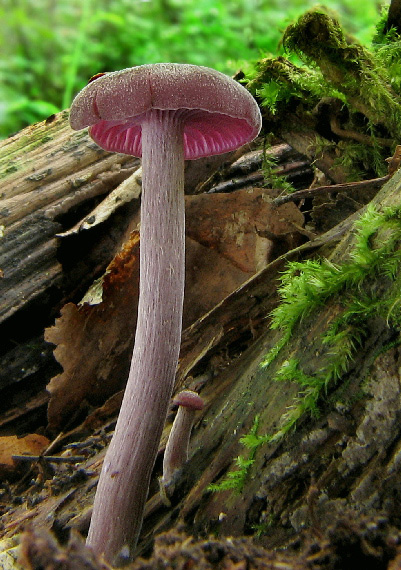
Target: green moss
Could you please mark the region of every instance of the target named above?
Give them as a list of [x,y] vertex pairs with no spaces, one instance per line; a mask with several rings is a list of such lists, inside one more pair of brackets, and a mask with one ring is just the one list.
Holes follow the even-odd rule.
[[[386,172],[386,159],[390,154],[401,134],[401,38],[393,32],[376,36],[376,42],[369,47],[363,46],[345,33],[336,18],[320,8],[307,12],[285,30],[283,40],[286,56],[262,58],[247,70],[244,82],[249,90],[260,99],[266,128],[276,132],[282,128],[285,132],[306,130],[317,132],[323,137],[324,146],[333,145],[337,156],[335,166],[340,164],[350,180],[359,180],[365,176],[383,176]],[[319,110],[322,101],[333,101],[324,110]],[[316,147],[315,156],[320,151]],[[334,118],[335,127],[331,122]]]
[[54,138],[54,137],[50,135],[46,135],[42,137],[41,142],[43,144],[44,144],[53,140]]
[[263,521],[256,524],[252,525],[252,529],[254,530],[256,537],[260,537],[268,533],[276,524],[277,523],[275,515],[272,513],[264,514],[264,519]]
[[[281,277],[279,292],[282,301],[272,313],[271,328],[281,331],[281,337],[277,345],[270,350],[261,363],[261,367],[266,370],[274,364],[276,368],[277,360],[284,347],[288,346],[296,328],[302,326],[308,327],[309,322],[330,303],[338,307],[338,315],[332,319],[316,344],[318,348],[320,368],[311,374],[305,371],[305,365],[297,358],[286,358],[277,369],[270,372],[275,382],[294,382],[299,385],[299,394],[282,418],[279,427],[273,434],[259,435],[254,431],[240,439],[241,443],[250,450],[254,459],[257,449],[264,444],[278,441],[297,426],[299,420],[308,416],[319,418],[321,403],[326,397],[329,389],[345,376],[358,349],[363,343],[369,329],[369,322],[378,317],[385,320],[396,329],[401,329],[401,274],[400,270],[401,254],[399,247],[401,240],[401,208],[388,208],[380,212],[370,204],[354,226],[355,234],[354,245],[347,260],[341,264],[336,264],[326,259],[291,262]],[[227,478],[213,489],[231,488],[239,490],[243,488],[250,466],[237,459],[240,470],[228,474]]]
[[[290,334],[296,323],[308,316],[319,307],[323,306],[329,297],[360,287],[362,283],[368,277],[380,273],[385,276],[393,277],[398,269],[401,253],[393,248],[401,237],[400,209],[388,209],[383,212],[379,212],[370,204],[365,212],[355,224],[356,240],[355,246],[350,255],[349,261],[339,265],[326,259],[318,260],[309,260],[302,262],[289,262],[286,272],[282,274],[279,292],[282,302],[272,313],[272,329],[283,329],[285,335]],[[384,241],[377,247],[373,247],[374,239],[379,229],[383,230],[385,226],[389,230]],[[270,360],[268,356],[263,365]]]
[[339,158],[334,161],[335,166],[342,166],[345,171],[353,174],[348,177],[348,181],[358,181],[363,179],[365,173],[372,170],[380,177],[385,176],[388,172],[388,165],[383,158],[383,148],[376,138],[373,127],[370,136],[371,144],[362,143],[350,140],[346,141],[340,141],[336,147]]
[[385,67],[379,62],[374,53],[351,39],[346,37],[337,20],[324,12],[316,11],[311,11],[305,13],[294,25],[290,25],[285,32],[283,39],[283,43],[286,49],[295,53],[305,62],[318,66],[327,82],[344,94],[348,103],[357,110],[362,113],[375,124],[380,123],[384,121],[390,133],[395,137],[400,136],[401,122],[401,110],[400,101],[391,83],[391,79]]
[[[378,316],[385,319],[398,329],[401,325],[400,274],[401,251],[398,247],[401,237],[400,208],[389,208],[380,213],[371,204],[355,225],[355,245],[348,260],[340,265],[332,263],[328,260],[310,260],[300,263],[291,263],[282,277],[282,284],[279,290],[282,301],[272,314],[272,328],[281,330],[285,343],[279,343],[280,349],[275,348],[266,356],[261,365],[264,369],[271,364],[291,337],[296,326],[328,303],[329,299],[341,308],[339,314],[330,324],[321,339],[321,349],[325,356],[322,367],[313,377],[304,373],[298,361],[293,360],[285,362],[274,376],[276,381],[295,381],[300,385],[302,392],[299,398],[285,418],[279,431],[273,438],[286,434],[306,412],[316,416],[319,400],[325,392],[345,374],[356,351],[363,342],[369,320]],[[378,287],[378,280],[387,286]]]
[[[226,478],[218,484],[213,484],[209,485],[208,490],[214,492],[228,490],[234,490],[238,493],[241,493],[248,478],[249,472],[254,462],[254,458],[258,447],[250,448],[250,452],[248,458],[243,458],[242,456],[238,456],[235,460],[238,469],[228,473]],[[253,437],[257,438],[257,433],[259,425],[259,416],[255,416],[253,424],[248,437]]]
[[296,189],[291,183],[287,181],[285,176],[276,174],[277,164],[277,160],[268,155],[265,151],[264,153],[262,165],[262,169],[265,187],[266,186],[276,189],[281,189],[288,193],[294,192]]
[[261,99],[261,105],[269,114],[271,118],[277,115],[288,112],[288,107],[298,103],[304,104],[307,108],[311,108],[318,103],[321,97],[331,96],[341,98],[340,90],[330,88],[324,80],[321,72],[317,69],[307,69],[296,65],[284,57],[280,56],[276,58],[263,58],[256,63],[254,70],[249,72],[245,81],[248,90]]
[[11,164],[1,173],[0,174],[0,178],[3,178],[13,173],[18,172],[19,169],[17,165],[13,164]]

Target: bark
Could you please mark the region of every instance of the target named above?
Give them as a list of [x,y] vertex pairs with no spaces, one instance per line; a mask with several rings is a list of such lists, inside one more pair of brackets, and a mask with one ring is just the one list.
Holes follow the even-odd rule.
[[398,0],[391,0],[389,8],[388,16],[386,24],[384,29],[387,33],[393,27],[399,34],[401,26],[401,2]]
[[[2,181],[2,194],[0,218],[2,233],[0,256],[2,275],[0,282],[0,312],[1,358],[0,387],[2,395],[1,414],[1,426],[17,422],[22,433],[32,422],[43,421],[46,411],[47,396],[44,387],[58,369],[53,357],[51,346],[43,340],[43,329],[51,324],[67,299],[80,298],[95,277],[99,276],[112,257],[127,225],[123,216],[117,214],[118,223],[95,229],[90,237],[88,232],[77,233],[62,240],[58,236],[88,214],[109,192],[135,171],[139,163],[128,156],[107,154],[91,142],[86,133],[75,133],[69,128],[66,111],[46,121],[28,128],[0,144],[0,169]],[[125,206],[125,210],[136,210],[135,201]],[[29,409],[21,410],[19,403],[26,401]]]

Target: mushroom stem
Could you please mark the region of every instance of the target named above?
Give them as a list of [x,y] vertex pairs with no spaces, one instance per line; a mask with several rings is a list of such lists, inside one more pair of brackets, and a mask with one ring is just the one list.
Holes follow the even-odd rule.
[[193,424],[195,417],[195,411],[180,406],[177,412],[168,440],[165,451],[163,465],[163,476],[162,481],[164,485],[168,484],[176,470],[182,467],[188,459],[188,453],[190,437]]
[[191,432],[195,417],[196,411],[203,409],[204,403],[202,399],[197,393],[190,390],[184,390],[177,395],[173,402],[179,406],[167,443],[164,455],[162,484],[164,488],[164,493],[166,491],[165,487],[170,484],[175,471],[181,468],[188,459],[188,451]]
[[153,109],[147,112],[142,124],[142,154],[143,182],[141,212],[140,275],[140,292],[135,343],[127,386],[113,437],[106,454],[95,498],[92,518],[87,542],[98,554],[102,553],[107,561],[120,566],[131,561],[140,530],[152,471],[173,388],[180,346],[184,289],[184,228],[185,222],[184,199],[184,161],[182,111],[164,111]]

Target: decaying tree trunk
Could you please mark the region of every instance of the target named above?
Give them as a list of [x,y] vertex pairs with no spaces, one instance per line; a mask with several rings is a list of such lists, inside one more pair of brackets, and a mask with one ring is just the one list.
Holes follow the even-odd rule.
[[[43,414],[48,398],[43,388],[57,370],[50,345],[43,340],[44,327],[50,325],[67,299],[83,293],[93,279],[107,264],[121,230],[117,225],[105,231],[99,232],[88,240],[73,236],[66,248],[62,247],[57,236],[79,219],[113,188],[133,172],[136,164],[126,156],[116,161],[116,157],[107,155],[90,143],[85,136],[73,138],[67,122],[67,113],[62,113],[36,125],[1,143],[0,169],[2,180],[1,220],[2,232],[0,263],[2,271],[0,313],[1,346],[2,360],[0,386],[3,395],[1,407],[1,426],[18,423],[22,433],[31,420],[35,422]],[[31,413],[21,409],[21,403],[28,400]],[[16,406],[9,405],[14,399]]]
[[[191,315],[188,311],[175,390],[187,387],[201,392],[206,404],[194,427],[189,461],[164,496],[159,489],[161,459],[173,415],[168,418],[152,483],[138,553],[149,553],[154,537],[161,532],[179,529],[192,536],[252,536],[266,548],[288,545],[306,527],[322,538],[331,524],[347,514],[349,520],[381,517],[399,530],[401,410],[398,299],[400,237],[392,239],[392,270],[371,272],[355,287],[351,282],[321,297],[321,301],[295,323],[291,334],[282,343],[285,327],[270,329],[271,311],[281,302],[277,290],[288,261],[299,262],[309,259],[329,259],[337,274],[352,263],[359,238],[354,224],[366,211],[366,206],[317,237],[303,227],[298,215],[271,205],[274,196],[254,191],[261,178],[260,160],[250,174],[246,167],[254,158],[235,155],[216,163],[193,164],[187,174],[188,210],[194,213],[188,224],[192,238],[202,244],[202,256],[208,247],[235,266],[230,289]],[[124,181],[136,172],[138,160],[122,155],[110,155],[97,148],[84,133],[71,133],[63,113],[51,121],[35,126],[1,144],[0,166],[3,178],[1,268],[3,273],[1,307],[3,339],[1,427],[5,436],[44,428],[49,396],[44,387],[58,372],[64,383],[60,393],[48,436],[53,442],[20,481],[3,490],[2,537],[12,537],[32,522],[65,538],[71,529],[86,533],[97,479],[118,409],[120,393],[102,401],[122,387],[132,336],[121,335],[122,349],[109,344],[102,366],[84,369],[82,362],[90,360],[84,346],[68,344],[88,333],[103,355],[105,339],[90,330],[112,328],[108,319],[114,318],[116,297],[128,289],[128,279],[136,279],[134,262],[139,239],[132,232],[140,194],[140,177],[136,178],[136,193],[124,198]],[[253,253],[263,244],[266,262],[253,267],[228,244],[226,236],[213,239],[195,223],[200,211],[217,221],[220,212],[227,210],[227,202],[203,204],[196,191],[235,185],[239,176],[253,201],[249,209],[269,202],[269,225],[259,220],[253,230]],[[368,236],[368,249],[374,252],[396,232],[400,208],[401,173],[397,173],[378,193],[371,205],[389,219]],[[303,404],[309,380],[327,374],[339,345],[326,342],[333,325],[349,327],[363,327],[346,355],[337,353],[339,369],[317,397],[318,411]],[[62,415],[70,391],[80,390],[79,373],[95,379],[90,391],[95,392],[107,375],[114,377],[100,398],[87,393],[72,404],[77,413],[67,412],[69,423]],[[366,309],[359,321],[350,321],[351,302],[393,298],[384,311]],[[87,289],[109,266],[100,302],[78,304]],[[63,373],[52,357],[52,346],[44,341],[44,328],[52,327],[62,308],[64,316],[45,335],[63,349]],[[211,490],[210,485],[225,482],[229,471],[243,474],[237,489]],[[209,293],[208,281],[192,262],[194,277],[201,275],[200,292]],[[256,443],[250,450],[239,439],[251,433]],[[277,220],[285,216],[291,229],[278,229]],[[294,409],[295,427],[283,434]],[[211,177],[222,164],[224,180]],[[309,166],[297,156],[299,168],[311,172]],[[105,216],[99,203],[109,195]],[[288,145],[281,145],[276,154],[290,152]],[[227,272],[215,259],[206,263]],[[293,363],[293,378],[283,372]],[[243,236],[251,234],[251,217]],[[110,207],[113,197],[122,207]],[[299,265],[293,280],[303,271]],[[73,372],[65,365],[73,360]],[[261,366],[269,354],[269,365]]]

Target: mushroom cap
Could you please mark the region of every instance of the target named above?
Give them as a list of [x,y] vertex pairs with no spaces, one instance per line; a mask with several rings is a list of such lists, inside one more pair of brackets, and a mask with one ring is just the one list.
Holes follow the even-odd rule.
[[180,406],[184,407],[190,410],[199,410],[203,409],[204,405],[203,399],[195,392],[190,390],[185,390],[181,392],[174,398],[173,403]]
[[257,103],[249,92],[235,80],[213,69],[187,64],[159,63],[139,66],[97,76],[75,97],[70,110],[70,124],[73,129],[79,130],[89,126],[89,134],[97,144],[106,150],[142,157],[141,134],[141,123],[146,113],[152,109],[180,112],[184,123],[184,159],[193,159],[216,154],[220,154],[233,150],[254,139],[259,133],[261,126],[261,116]]

